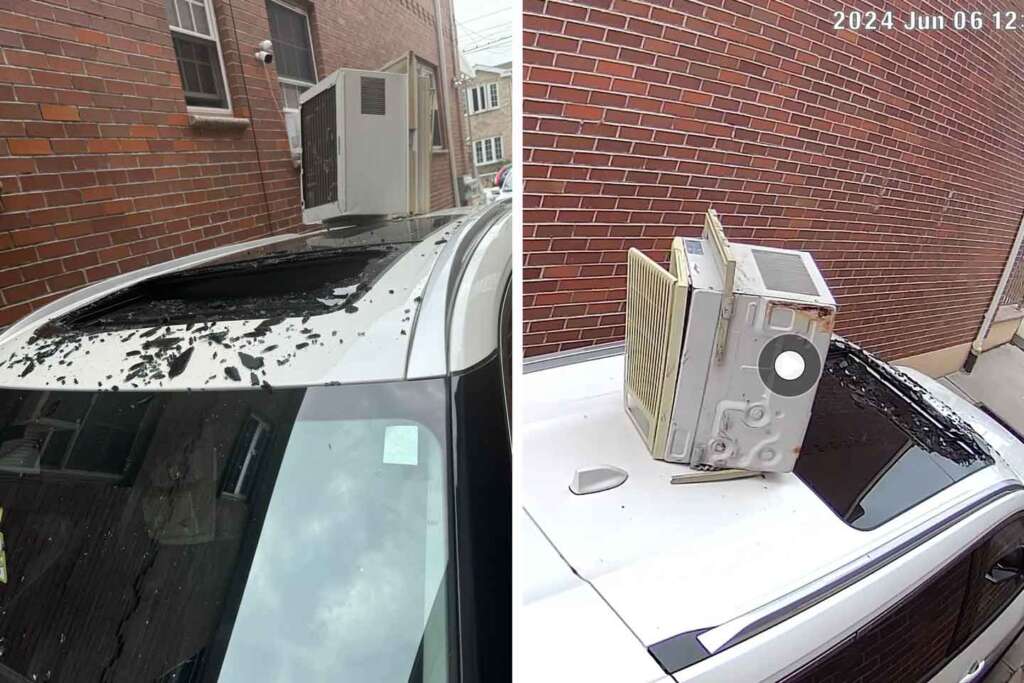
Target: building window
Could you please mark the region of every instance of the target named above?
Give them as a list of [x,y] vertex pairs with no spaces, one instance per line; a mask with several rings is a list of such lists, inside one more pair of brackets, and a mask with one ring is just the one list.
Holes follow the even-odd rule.
[[502,138],[500,136],[474,141],[474,154],[475,166],[484,165],[497,162],[503,160]]
[[309,17],[302,9],[273,0],[266,0],[272,41],[274,46],[274,59],[282,92],[283,106],[290,144],[293,150],[301,149],[299,104],[300,94],[316,83],[316,68],[312,46]]
[[499,108],[498,83],[496,82],[490,83],[470,88],[467,92],[468,105],[470,113],[474,114]]
[[230,106],[222,57],[211,0],[165,0],[165,6],[187,106],[230,111]]
[[438,90],[436,74],[433,67],[420,63],[417,68],[428,76],[430,84],[431,110],[431,125],[432,145],[433,151],[444,151],[446,148],[446,141],[444,121],[440,111],[440,94]]

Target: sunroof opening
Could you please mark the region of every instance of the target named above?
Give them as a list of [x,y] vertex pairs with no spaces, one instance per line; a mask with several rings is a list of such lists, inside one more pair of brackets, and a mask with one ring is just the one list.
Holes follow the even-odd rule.
[[311,316],[339,310],[357,310],[357,302],[377,278],[403,250],[390,246],[314,250],[274,254],[192,268],[141,282],[75,311],[54,323],[57,330],[101,331],[199,322]]
[[832,346],[817,392],[808,428],[794,471],[836,515],[853,528],[867,531],[877,527],[993,462],[990,455],[970,446],[971,438],[958,426],[910,396],[899,393],[868,366],[870,362],[856,352]]

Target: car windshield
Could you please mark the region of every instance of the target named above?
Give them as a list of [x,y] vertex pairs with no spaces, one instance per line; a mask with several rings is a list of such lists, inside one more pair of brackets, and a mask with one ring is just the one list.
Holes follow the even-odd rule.
[[39,681],[417,681],[449,681],[454,654],[449,495],[446,432],[446,386],[443,379],[274,391],[174,392],[71,392],[0,390],[0,532],[4,536],[0,577],[0,679]]

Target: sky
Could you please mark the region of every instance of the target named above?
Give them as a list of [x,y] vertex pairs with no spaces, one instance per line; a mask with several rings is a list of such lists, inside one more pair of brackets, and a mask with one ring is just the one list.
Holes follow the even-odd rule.
[[472,64],[493,65],[514,60],[515,54],[514,47],[517,41],[513,40],[515,31],[515,18],[514,7],[519,4],[514,0],[453,0],[458,32],[459,45],[466,57]]

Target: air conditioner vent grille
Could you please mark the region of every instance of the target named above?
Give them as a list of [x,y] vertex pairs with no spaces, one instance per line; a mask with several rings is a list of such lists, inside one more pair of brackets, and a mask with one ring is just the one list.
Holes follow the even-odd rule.
[[364,77],[360,78],[361,106],[361,113],[365,115],[386,115],[386,83],[385,79],[377,77]]
[[303,205],[307,208],[333,203],[338,200],[338,177],[336,99],[335,87],[331,86],[301,104],[302,176]]
[[[664,400],[671,401],[671,396],[665,396],[666,381],[674,383],[678,348],[678,340],[673,340],[672,327],[679,324],[675,316],[679,304],[678,279],[641,252],[631,248],[628,255],[626,318],[626,388],[632,399],[645,414],[643,421],[653,426],[658,425]],[[647,433],[648,444],[653,444],[654,433]]]
[[807,269],[803,259],[798,254],[777,252],[761,249],[750,249],[767,289],[782,292],[788,292],[805,295],[818,296],[819,292]]

